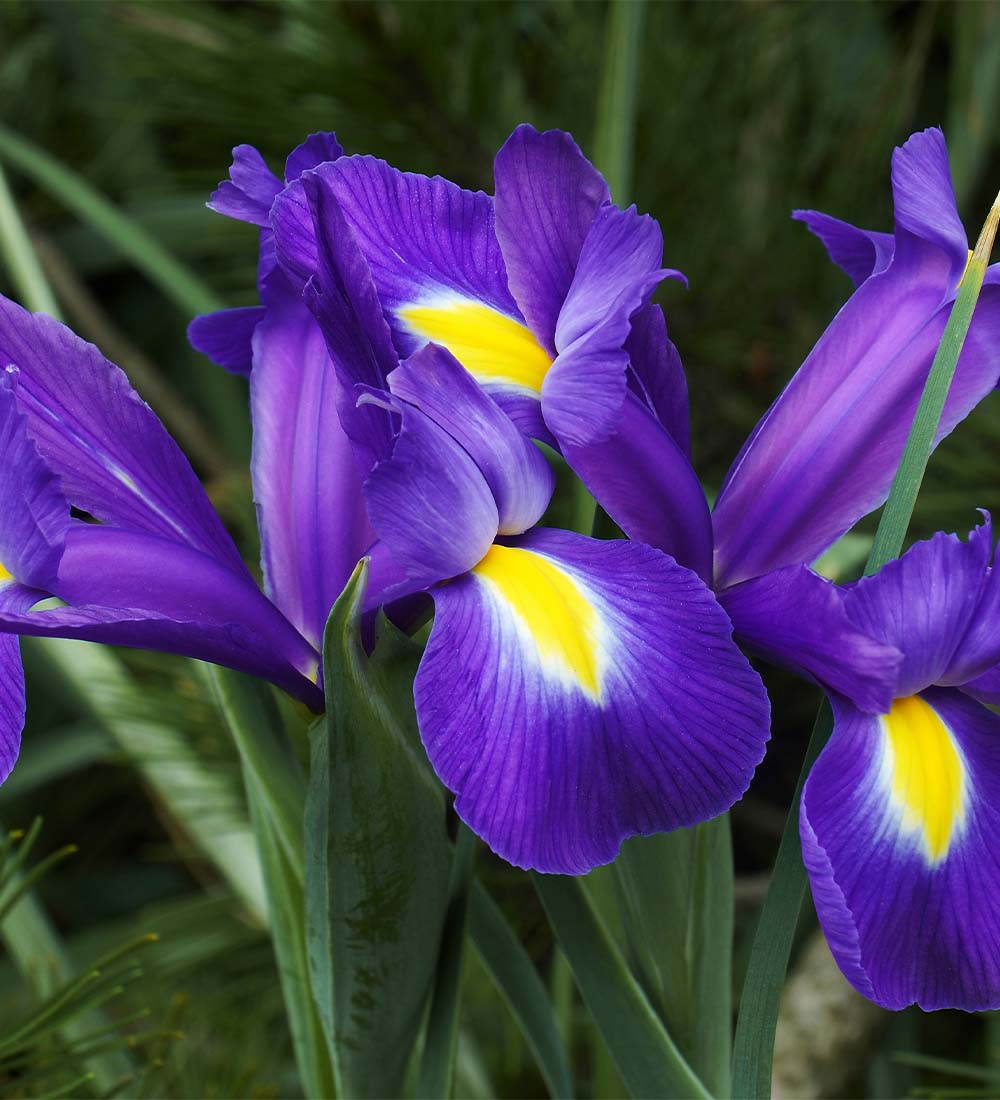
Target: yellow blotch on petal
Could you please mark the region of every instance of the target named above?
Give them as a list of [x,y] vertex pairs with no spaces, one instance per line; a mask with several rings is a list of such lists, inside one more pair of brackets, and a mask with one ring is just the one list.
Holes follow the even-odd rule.
[[2,562],[0,562],[0,584],[13,579],[12,575],[6,568]]
[[946,856],[956,828],[964,818],[966,776],[964,763],[950,731],[932,707],[918,695],[895,699],[889,713],[882,718],[890,756],[892,798],[903,810],[903,826],[909,831],[920,829],[929,863],[936,864]]
[[494,545],[472,571],[493,587],[494,591],[510,608],[536,646],[541,663],[549,670],[569,678],[592,699],[600,699],[602,689],[602,667],[600,638],[601,622],[598,612],[574,579],[544,556],[528,550]]
[[545,376],[552,363],[552,359],[527,327],[520,322],[479,302],[458,297],[402,306],[396,313],[414,335],[445,347],[479,383],[501,383],[540,394]]

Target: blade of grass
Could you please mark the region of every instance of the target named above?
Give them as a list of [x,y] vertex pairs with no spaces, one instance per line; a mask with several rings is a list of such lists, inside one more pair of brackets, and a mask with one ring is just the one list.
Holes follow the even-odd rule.
[[[798,834],[798,812],[802,789],[810,769],[832,732],[833,720],[829,705],[824,702],[817,716],[779,848],[772,879],[755,934],[741,1000],[734,1049],[734,1096],[750,1100],[770,1096],[774,1033],[795,927],[807,885]],[[976,305],[1000,219],[1000,199],[998,195],[982,229],[937,350],[906,443],[864,572],[869,576],[900,554],[954,373]]]

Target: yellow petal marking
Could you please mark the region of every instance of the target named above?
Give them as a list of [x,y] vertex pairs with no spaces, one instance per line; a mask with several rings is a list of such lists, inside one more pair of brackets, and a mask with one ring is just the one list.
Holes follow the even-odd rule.
[[902,825],[908,831],[921,830],[926,855],[932,865],[945,859],[956,828],[964,818],[966,775],[965,766],[952,734],[933,708],[918,695],[895,699],[889,713],[882,717],[891,771],[891,789],[893,801],[902,808]]
[[445,346],[479,383],[502,383],[539,394],[552,359],[524,324],[479,302],[459,297],[445,298],[399,307],[397,314],[415,336]]
[[2,562],[0,562],[0,583],[2,583],[13,579],[12,575],[6,568]]
[[566,676],[592,699],[599,700],[602,692],[603,669],[600,640],[601,622],[598,612],[574,579],[544,556],[528,550],[494,545],[471,572],[486,582],[507,605],[535,645],[542,666],[558,675]]

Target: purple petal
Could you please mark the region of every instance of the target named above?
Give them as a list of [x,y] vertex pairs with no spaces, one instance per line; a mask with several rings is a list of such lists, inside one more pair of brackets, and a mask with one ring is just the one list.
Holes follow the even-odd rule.
[[610,200],[609,188],[597,170],[588,162],[570,135],[560,131],[539,132],[527,124],[517,126],[497,155],[494,166],[496,231],[506,263],[509,287],[529,327],[551,354],[556,350],[555,334],[559,316],[574,278],[584,242],[599,207]]
[[1000,663],[987,670],[987,671],[961,685],[962,692],[979,701],[991,705],[1000,705]]
[[[729,472],[714,511],[717,583],[723,587],[792,564],[811,562],[854,523],[885,500],[951,306],[941,303],[945,290],[939,273],[895,262],[887,271],[864,282],[836,317],[808,358],[754,431]],[[936,439],[940,441],[996,386],[1000,371],[1000,287],[983,291],[959,362]]]
[[102,521],[141,529],[191,546],[213,556],[241,575],[246,575],[245,566],[186,458],[150,408],[135,393],[123,372],[109,362],[94,347],[48,316],[30,313],[0,297],[0,365],[17,367],[15,389],[19,405],[26,415],[28,430],[45,464],[60,478],[62,489],[70,503]]
[[315,168],[324,163],[337,160],[344,155],[344,150],[337,140],[335,132],[317,132],[309,135],[305,141],[295,148],[286,160],[284,176],[287,184],[299,178],[304,172]]
[[258,150],[252,146],[243,144],[233,148],[233,160],[228,179],[220,183],[207,205],[211,209],[223,215],[263,227],[268,225],[268,213],[275,197],[281,189],[282,183],[270,170]]
[[1000,823],[1000,718],[952,689],[938,689],[897,702],[887,720],[861,714],[844,701],[836,705],[835,733],[810,773],[803,794],[800,831],[817,913],[841,969],[861,994],[895,1011],[914,1003],[926,1010],[954,1007],[972,1011],[1000,1007],[1000,869],[995,840]]
[[704,491],[686,455],[672,437],[636,396],[629,392],[619,415],[619,432],[604,442],[581,446],[565,445],[563,451],[565,458],[600,504],[629,537],[663,551],[707,580],[711,577],[712,545],[711,519]]
[[690,433],[687,383],[680,357],[675,346],[668,338],[662,309],[658,305],[646,304],[633,316],[630,333],[625,345],[632,371],[630,383],[652,411],[686,456],[690,459]]
[[392,393],[421,410],[458,442],[475,463],[491,490],[499,517],[499,533],[505,535],[520,534],[538,521],[548,505],[554,486],[554,474],[542,454],[517,428],[494,401],[446,350],[429,344],[416,353],[389,376]]
[[[7,779],[15,764],[19,753],[26,712],[24,677],[17,636],[0,635],[0,784]],[[0,614],[7,611],[18,613],[25,610],[37,601],[37,593],[16,583],[0,580]]]
[[0,586],[7,585],[11,577],[23,584],[47,589],[56,578],[66,532],[70,521],[70,509],[59,488],[57,480],[44,464],[27,433],[26,418],[18,409],[11,380],[0,372],[0,452],[3,456],[5,471],[0,483]]
[[265,591],[298,631],[320,650],[328,613],[358,561],[375,538],[365,512],[360,482],[349,439],[342,430],[337,411],[342,389],[321,331],[303,303],[291,301],[270,307],[255,336],[251,394],[254,434],[252,473],[261,537]]
[[432,590],[436,606],[434,626],[414,684],[422,738],[438,777],[456,793],[456,812],[498,853],[513,864],[549,872],[578,874],[614,858],[624,837],[688,826],[722,812],[742,794],[763,754],[768,734],[768,704],[761,682],[731,640],[729,622],[706,587],[692,574],[653,549],[628,541],[603,542],[564,532],[539,530],[495,548],[473,572]]
[[895,247],[895,237],[891,234],[860,229],[838,219],[817,211],[807,210],[795,210],[792,215],[794,219],[804,222],[809,229],[824,245],[832,261],[844,270],[857,287],[873,274],[883,271],[892,259]]
[[950,258],[952,287],[956,286],[964,272],[968,257],[968,240],[957,210],[944,135],[937,127],[913,134],[903,146],[894,150],[892,161],[892,184],[898,247],[909,246],[910,242],[899,233],[909,234],[942,250]]
[[915,544],[900,558],[886,564],[876,575],[859,580],[847,593],[845,605],[849,618],[863,631],[904,653],[895,695],[908,695],[946,680],[956,652],[976,616],[984,590],[991,547],[988,526],[966,542],[953,535],[938,533],[932,539]]
[[371,523],[393,558],[412,580],[428,584],[464,573],[484,557],[498,531],[498,512],[487,482],[467,452],[422,411],[401,401],[393,402],[403,421],[390,458],[378,464],[363,484]]
[[75,523],[68,535],[53,593],[71,607],[33,612],[16,620],[5,617],[0,628],[20,633],[86,638],[96,641],[176,652],[226,665],[269,679],[298,697],[314,702],[319,698],[314,678],[318,665],[318,655],[247,576],[240,577],[214,559],[191,548],[152,535],[91,524]]
[[255,328],[266,312],[264,306],[253,306],[227,309],[196,317],[190,322],[187,332],[188,339],[193,348],[206,356],[216,364],[234,373],[246,376],[250,373],[252,358],[251,342]]
[[662,278],[662,235],[656,222],[648,216],[639,217],[634,207],[624,210],[608,205],[598,211],[580,252],[578,265],[557,322],[555,344],[559,354],[545,378],[542,393],[542,411],[547,425],[561,445],[595,443],[608,439],[618,429],[621,409],[627,387],[626,370],[630,359],[625,347],[631,331],[631,319]]
[[[321,329],[340,382],[338,404],[341,425],[354,446],[359,471],[364,474],[389,454],[392,446],[392,425],[387,411],[373,404],[358,407],[355,385],[365,385],[380,390],[385,389],[387,376],[399,364],[370,273],[333,193],[320,175],[308,174],[302,181],[290,185],[274,203],[273,218],[276,245],[285,267],[299,265],[309,278],[305,299]],[[310,220],[310,239],[315,246],[318,232],[320,252],[313,260],[304,256],[303,215]],[[314,213],[317,227],[311,226]]]
[[894,695],[902,657],[898,649],[862,631],[846,614],[846,592],[805,566],[791,566],[721,591],[717,596],[732,621],[734,634],[744,647],[773,663],[787,668],[847,697],[861,710],[873,713],[886,713]]

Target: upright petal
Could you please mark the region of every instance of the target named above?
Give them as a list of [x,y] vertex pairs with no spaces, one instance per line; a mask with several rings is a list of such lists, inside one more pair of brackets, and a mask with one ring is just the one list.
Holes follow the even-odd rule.
[[663,311],[658,305],[646,304],[633,316],[630,333],[625,345],[631,369],[630,384],[673,438],[686,457],[690,458],[690,422],[687,384],[682,362],[675,346],[668,337]]
[[[24,677],[17,636],[0,635],[0,783],[6,780],[18,758],[26,711]],[[10,611],[16,614],[29,608],[37,599],[37,593],[3,576],[0,566],[0,614]]]
[[[942,299],[941,275],[895,261],[888,270],[866,281],[842,309],[794,377],[752,433],[728,474],[714,511],[717,583],[723,587],[792,564],[811,562],[854,523],[885,500],[950,308]],[[936,439],[939,443],[996,385],[1000,374],[1000,288],[990,287],[983,291],[958,364]]]
[[358,561],[375,539],[365,512],[361,483],[349,440],[341,428],[338,411],[342,388],[319,327],[304,303],[291,300],[271,306],[255,334],[251,400],[254,429],[252,475],[260,528],[265,591],[298,631],[320,650],[328,613]]
[[901,558],[888,562],[876,575],[859,580],[846,594],[845,605],[849,617],[859,629],[904,653],[895,694],[905,696],[942,682],[952,665],[953,657],[975,618],[983,595],[991,549],[989,525],[984,526],[965,543],[953,534],[937,533],[932,539],[915,544]]
[[421,734],[436,772],[456,794],[456,811],[496,852],[515,865],[575,875],[614,858],[624,837],[688,826],[722,812],[741,795],[763,753],[768,735],[768,702],[760,681],[731,640],[729,622],[706,587],[692,574],[658,552],[635,542],[603,542],[564,532],[538,530],[493,548],[471,573],[431,590],[437,606],[433,629],[414,684]]
[[269,209],[276,195],[281,189],[281,181],[271,172],[259,151],[255,147],[244,144],[233,148],[233,160],[228,179],[220,183],[207,205],[211,209],[223,215],[263,227],[267,226]]
[[575,274],[584,242],[598,209],[611,200],[608,185],[587,160],[569,134],[559,131],[540,132],[524,123],[516,128],[498,153],[494,164],[496,231],[507,267],[509,287],[530,329],[549,353],[557,351],[555,335],[558,319]]
[[286,159],[284,176],[287,184],[299,178],[304,172],[315,168],[322,164],[336,160],[344,155],[344,151],[333,132],[316,132],[308,136],[305,141],[298,145]]
[[796,210],[791,217],[805,223],[810,231],[823,243],[832,261],[844,270],[857,287],[872,275],[885,270],[894,255],[895,239],[892,234],[860,229],[838,219],[817,211],[809,210]]
[[894,696],[902,660],[901,651],[880,636],[868,634],[847,615],[847,592],[803,565],[787,567],[720,591],[719,600],[732,621],[735,637],[745,648],[769,661],[807,677],[851,700],[861,711],[878,714],[887,712]]
[[109,362],[92,346],[46,315],[28,313],[8,300],[0,298],[0,365],[16,367],[15,391],[30,433],[46,465],[56,474],[70,503],[104,522],[138,528],[191,546],[213,556],[243,576],[247,573],[237,550],[210,503],[191,466],[151,409],[135,393],[123,372]]
[[633,393],[629,392],[620,412],[618,431],[606,441],[582,446],[563,445],[564,456],[595,498],[630,538],[646,543],[674,557],[678,563],[695,571],[703,579],[710,580],[712,565],[712,540],[711,519],[705,494],[690,461],[665,428]]
[[471,457],[486,481],[494,498],[499,517],[499,533],[504,535],[520,534],[538,521],[548,505],[554,486],[554,474],[542,454],[517,428],[494,401],[447,351],[435,345],[426,345],[389,376],[390,388],[394,394],[420,409],[448,433]]
[[[425,585],[462,574],[483,558],[496,536],[499,522],[497,508],[485,478],[466,451],[447,432],[416,407],[392,398],[385,404],[399,412],[401,426],[390,457],[378,464],[363,485],[371,522],[395,562],[404,569],[408,577]],[[385,400],[373,394],[364,400]]]
[[1000,718],[953,689],[937,689],[896,701],[887,717],[865,716],[843,701],[835,702],[836,729],[805,784],[800,822],[803,852],[818,915],[836,959],[853,986],[875,1002],[896,1011],[914,1003],[927,1010],[951,1007],[977,1011],[1000,1007],[1000,867],[995,840],[1000,824]]
[[188,326],[187,337],[193,348],[223,368],[237,374],[248,376],[252,365],[252,339],[255,328],[267,310],[262,305],[227,309],[195,317]]
[[631,332],[631,319],[666,273],[662,268],[662,235],[656,222],[648,216],[638,216],[634,206],[625,211],[608,204],[597,211],[580,253],[578,265],[557,322],[554,342],[559,353],[542,386],[542,411],[547,425],[561,444],[597,443],[607,439],[616,431],[627,386],[629,356],[625,346]]

